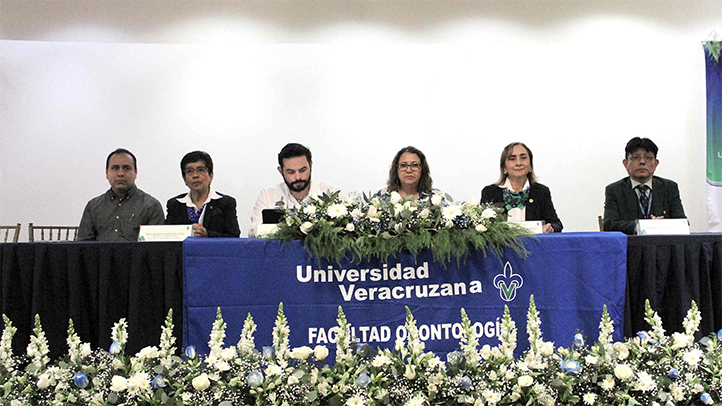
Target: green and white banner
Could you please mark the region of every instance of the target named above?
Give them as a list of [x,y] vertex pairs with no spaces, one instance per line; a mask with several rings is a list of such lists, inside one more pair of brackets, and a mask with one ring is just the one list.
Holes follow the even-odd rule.
[[719,60],[719,55],[714,56],[710,51],[710,47],[705,48],[707,90],[707,155],[706,164],[708,231],[722,232],[722,66]]

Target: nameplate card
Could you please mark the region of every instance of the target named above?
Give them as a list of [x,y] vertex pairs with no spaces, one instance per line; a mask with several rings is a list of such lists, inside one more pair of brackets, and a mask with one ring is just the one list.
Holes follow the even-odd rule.
[[688,221],[685,217],[680,219],[638,219],[636,225],[636,235],[664,235],[679,234],[690,235],[690,230]]
[[257,232],[256,233],[258,238],[266,238],[278,231],[278,228],[277,224],[259,224],[257,228]]
[[141,225],[139,235],[138,241],[146,242],[147,241],[159,242],[176,241],[182,241],[193,235],[193,229],[192,225]]
[[543,228],[544,222],[542,221],[525,221],[521,222],[517,222],[516,224],[518,224],[527,229],[532,233],[535,234],[542,234],[543,232]]

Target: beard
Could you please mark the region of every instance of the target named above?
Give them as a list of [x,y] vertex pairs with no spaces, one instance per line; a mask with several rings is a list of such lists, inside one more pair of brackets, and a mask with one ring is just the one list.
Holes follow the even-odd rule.
[[284,181],[290,190],[294,192],[301,192],[309,186],[311,178],[309,175],[309,178],[305,180],[300,180],[293,182],[294,183],[288,182],[284,177]]

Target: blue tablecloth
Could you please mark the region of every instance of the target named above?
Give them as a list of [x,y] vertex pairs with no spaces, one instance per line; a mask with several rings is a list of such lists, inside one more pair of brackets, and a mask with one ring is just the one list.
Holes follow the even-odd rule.
[[214,240],[190,238],[184,242],[184,345],[194,344],[200,352],[207,352],[210,330],[219,306],[228,325],[226,345],[236,344],[246,315],[250,313],[259,327],[255,335],[256,346],[272,345],[271,337],[279,303],[283,302],[290,329],[291,346],[324,344],[332,347],[336,337],[329,331],[335,325],[338,306],[342,307],[358,339],[374,346],[393,347],[396,338],[404,335],[405,305],[411,309],[428,350],[442,354],[458,348],[461,317],[459,309],[464,308],[482,336],[479,344],[498,344],[496,336],[505,305],[509,306],[513,318],[517,325],[520,349],[528,347],[525,320],[531,294],[541,315],[543,338],[568,346],[577,331],[596,341],[602,309],[605,304],[615,324],[614,340],[622,339],[625,301],[627,237],[620,233],[564,233],[523,239],[530,255],[523,260],[509,250],[501,259],[476,252],[460,267],[455,261],[444,264],[433,263],[430,251],[415,257],[403,252],[385,262],[371,262],[335,264],[312,258],[299,242],[283,243],[276,241],[237,239]]

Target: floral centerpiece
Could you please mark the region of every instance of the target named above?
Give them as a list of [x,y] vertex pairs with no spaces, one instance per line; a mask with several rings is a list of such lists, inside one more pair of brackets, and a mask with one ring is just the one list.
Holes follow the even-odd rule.
[[168,314],[158,345],[144,348],[133,356],[125,355],[127,325],[123,319],[112,330],[113,343],[108,350],[92,349],[78,337],[70,321],[68,331],[68,354],[60,360],[47,359],[47,342],[38,317],[26,355],[13,355],[11,345],[16,330],[6,316],[0,346],[0,384],[3,390],[0,402],[4,405],[169,405],[266,405],[361,406],[382,405],[417,406],[428,405],[649,405],[653,406],[718,404],[722,398],[722,331],[695,342],[694,335],[700,324],[700,314],[694,301],[683,323],[684,331],[667,336],[659,317],[646,302],[646,318],[651,328],[623,342],[612,343],[613,323],[604,307],[596,343],[589,345],[584,333],[577,333],[567,348],[544,340],[539,315],[532,296],[527,315],[528,348],[518,357],[514,356],[517,345],[517,328],[506,307],[496,347],[485,345],[480,348],[473,323],[461,308],[462,333],[459,349],[448,354],[445,360],[425,350],[425,343],[420,340],[414,317],[407,307],[406,338],[397,340],[393,349],[375,349],[354,339],[349,323],[340,307],[337,320],[335,358],[325,346],[291,348],[289,342],[290,331],[281,303],[273,332],[272,345],[257,349],[254,340],[255,324],[249,314],[236,345],[226,346],[226,325],[219,309],[211,330],[208,356],[200,356],[191,345],[179,356],[172,333],[172,311]]
[[480,204],[475,197],[466,202],[454,202],[450,196],[435,192],[426,198],[415,200],[410,196],[403,198],[396,192],[386,195],[366,196],[351,195],[343,200],[338,191],[315,197],[311,197],[296,208],[287,210],[277,232],[269,237],[282,240],[303,240],[305,246],[314,256],[335,261],[358,258],[384,260],[402,250],[406,250],[416,256],[422,249],[430,249],[436,262],[443,263],[453,257],[462,262],[468,255],[470,246],[486,254],[488,250],[501,257],[505,248],[510,248],[522,257],[528,254],[519,236],[531,235],[526,229],[518,225],[506,222],[507,217],[502,208],[487,204]]

